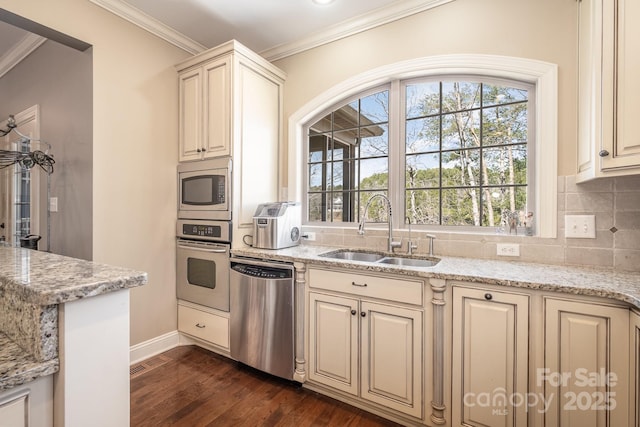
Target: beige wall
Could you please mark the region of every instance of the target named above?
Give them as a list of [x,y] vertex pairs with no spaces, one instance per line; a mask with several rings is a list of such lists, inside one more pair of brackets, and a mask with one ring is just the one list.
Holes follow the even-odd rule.
[[544,61],[559,64],[559,80],[559,135],[559,175],[575,174],[576,110],[575,106],[576,90],[576,2],[572,0],[548,0],[526,1],[502,0],[456,0],[443,6],[274,62],[288,74],[285,86],[285,119],[324,91],[349,78],[377,67],[414,58],[445,54],[474,53],[513,56]]
[[130,267],[148,272],[149,284],[131,292],[131,343],[136,344],[176,329],[175,260],[176,181],[178,112],[177,107],[177,79],[173,65],[190,55],[85,0],[64,0],[48,1],[0,0],[0,7],[91,44],[93,48],[93,255],[94,261]]

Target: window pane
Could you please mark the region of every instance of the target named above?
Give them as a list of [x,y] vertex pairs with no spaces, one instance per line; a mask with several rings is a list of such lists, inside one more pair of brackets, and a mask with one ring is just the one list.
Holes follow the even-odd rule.
[[426,83],[410,85],[406,85],[406,118],[411,119],[409,118],[423,117],[429,115],[440,113],[440,86],[439,82],[432,82],[430,83]]
[[333,133],[334,139],[334,145],[339,147],[340,146],[355,146],[357,142],[357,129],[353,129],[349,130],[337,131]]
[[363,98],[361,99],[360,106],[361,111],[360,112],[360,126],[365,126],[370,124],[386,122],[388,121],[388,115],[389,91],[382,91]]
[[408,190],[405,194],[405,202],[406,210],[405,217],[410,217],[412,224],[440,224],[440,218],[439,212],[440,208],[440,199],[439,190]]
[[440,117],[432,117],[430,118],[408,120],[406,123],[406,152],[408,153],[427,152],[439,150],[440,128]]
[[360,160],[360,189],[386,189],[388,186],[388,158],[378,158],[374,159]]
[[442,190],[442,225],[479,225],[479,219],[478,188],[470,188],[468,189],[452,189]]
[[407,156],[406,161],[406,188],[434,187],[438,187],[440,182],[439,171],[439,163],[440,153],[431,153],[433,154],[411,155]]
[[480,83],[464,82],[442,82],[442,113],[466,110],[480,107]]
[[327,135],[320,135],[316,136],[309,136],[309,162],[321,162],[324,158],[327,149],[326,147],[327,139]]
[[489,185],[522,184],[526,184],[527,180],[527,153],[526,146],[520,145],[514,146],[506,146],[483,149],[483,170],[486,175],[484,179],[484,183]]
[[334,130],[349,129],[357,127],[359,122],[358,119],[358,102],[357,100],[345,105],[333,112],[333,121],[332,125]]
[[333,162],[332,165],[333,170],[332,171],[332,182],[333,186],[331,189],[335,191],[340,190],[346,187],[348,189],[349,185],[347,178],[344,173],[343,162]]
[[448,152],[442,153],[442,187],[463,186],[476,186],[480,184],[479,180],[480,176],[480,154],[478,149],[466,150]]
[[475,110],[443,115],[442,120],[442,150],[459,148],[476,147],[480,146],[480,116],[479,111]]
[[326,207],[323,204],[323,194],[315,193],[308,193],[308,211],[309,221],[323,221],[322,213]]
[[528,91],[525,89],[521,89],[504,86],[485,84],[483,84],[483,102],[484,106],[488,106],[521,101],[526,101],[528,96]]
[[506,231],[509,231],[508,224],[509,226],[508,218],[516,217],[516,224],[523,225],[526,214],[526,187],[494,187],[488,189],[485,193],[484,198],[486,199],[483,211],[483,225],[488,226],[497,227],[501,225],[507,226]]
[[366,157],[383,156],[387,156],[389,151],[388,130],[388,124],[371,127],[367,127],[360,130],[361,137],[359,149],[360,149],[359,156],[361,158]]
[[328,132],[332,129],[332,124],[331,126],[332,121],[331,116],[332,118],[331,112],[310,126],[309,133],[311,135],[313,135],[321,133]]
[[500,107],[495,107],[484,109],[483,114],[483,145],[492,145],[512,143],[526,143],[528,139],[528,119],[527,104],[523,103]]
[[326,164],[313,164],[309,166],[309,190],[313,191],[317,191],[322,190],[323,174],[324,169],[326,166]]

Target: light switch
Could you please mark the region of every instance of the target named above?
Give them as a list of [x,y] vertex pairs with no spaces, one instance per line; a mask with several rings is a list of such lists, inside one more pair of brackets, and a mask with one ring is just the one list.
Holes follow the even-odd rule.
[[50,197],[49,202],[49,204],[50,212],[58,212],[58,198],[56,197]]
[[596,238],[595,221],[595,215],[565,215],[565,237],[570,238]]

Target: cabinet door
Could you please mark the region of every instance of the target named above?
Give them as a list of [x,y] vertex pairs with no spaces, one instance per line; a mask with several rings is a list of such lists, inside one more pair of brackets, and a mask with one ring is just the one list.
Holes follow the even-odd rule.
[[203,65],[204,93],[204,107],[203,140],[202,145],[203,157],[207,158],[230,155],[231,104],[232,77],[232,66],[231,55]]
[[202,87],[203,83],[202,68],[181,73],[179,77],[179,161],[197,160],[201,158],[203,113],[202,96]]
[[422,311],[362,301],[361,305],[360,318],[362,335],[361,350],[361,396],[365,399],[408,414],[418,418],[422,416]]
[[14,397],[5,401],[0,400],[0,426],[15,427],[28,427],[29,411],[28,399],[29,395],[28,391],[25,391]]
[[310,353],[309,358],[309,379],[355,395],[358,395],[358,383],[357,379],[358,367],[358,300],[315,293],[310,293],[309,336]]
[[548,408],[544,413],[546,427],[559,426],[628,426],[628,418],[629,334],[629,309],[596,304],[545,298],[545,367],[537,372],[536,381],[544,385],[545,399],[548,403]]
[[479,426],[527,426],[527,407],[523,404],[515,404],[520,397],[526,398],[528,390],[529,295],[524,295],[458,287],[453,287],[453,326],[452,425]]

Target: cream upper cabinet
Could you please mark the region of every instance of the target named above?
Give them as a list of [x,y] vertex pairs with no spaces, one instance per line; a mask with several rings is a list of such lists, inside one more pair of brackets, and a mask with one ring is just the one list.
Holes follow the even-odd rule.
[[278,158],[279,142],[281,138],[283,72],[258,55],[236,41],[231,41],[206,51],[177,65],[179,85],[179,161],[189,161],[230,155],[241,156],[244,147],[251,146],[253,150],[261,153],[266,166],[273,166],[270,161]]
[[[404,303],[422,305],[422,282],[415,280],[402,280],[370,275],[353,274],[345,272],[309,269],[309,284],[312,290],[309,294],[309,380],[350,394],[365,401],[371,402],[417,418],[422,419],[423,356],[422,352],[423,312],[421,308],[398,305]],[[389,303],[378,299],[389,299]]]
[[640,65],[640,23],[640,2],[633,0],[579,0],[578,5],[579,44],[578,97],[578,182],[600,177],[640,174],[640,135],[635,128],[635,122],[640,115],[640,103],[636,102],[640,95],[640,81],[637,76]]
[[489,289],[473,288],[454,286],[452,295],[453,313],[452,396],[452,426],[523,426],[528,425],[526,405],[514,405],[517,401],[511,397],[526,396],[528,392],[529,358],[529,296],[524,294],[501,292]]
[[593,303],[544,297],[544,352],[545,366],[536,372],[536,382],[543,384],[547,409],[544,413],[544,427],[563,426],[608,426],[613,427],[629,425],[629,312],[628,308]]

